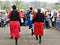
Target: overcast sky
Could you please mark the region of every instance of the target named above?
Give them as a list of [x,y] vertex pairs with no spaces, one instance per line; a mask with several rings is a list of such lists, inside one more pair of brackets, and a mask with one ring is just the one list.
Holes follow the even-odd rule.
[[47,2],[53,2],[54,3],[59,1],[57,0],[21,0],[26,2],[35,1]]
[[[31,2],[31,1],[41,1],[41,2],[53,2],[53,3],[58,2],[58,0],[21,0],[26,2]],[[13,0],[9,0],[9,1],[13,1]],[[5,0],[2,0],[2,1],[5,1]],[[14,0],[15,2],[16,0]],[[8,1],[6,0],[6,1]],[[1,0],[0,0],[1,1]],[[20,1],[20,0],[19,0]]]

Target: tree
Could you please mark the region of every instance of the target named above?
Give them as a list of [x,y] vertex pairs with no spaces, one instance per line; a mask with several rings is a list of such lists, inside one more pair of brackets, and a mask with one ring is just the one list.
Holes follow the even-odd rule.
[[55,3],[55,10],[56,8],[59,12],[60,8],[60,3]]

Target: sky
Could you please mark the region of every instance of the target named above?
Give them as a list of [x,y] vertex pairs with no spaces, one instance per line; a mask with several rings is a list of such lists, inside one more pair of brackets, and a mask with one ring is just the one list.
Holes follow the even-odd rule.
[[57,0],[21,0],[26,2],[35,1],[47,2],[53,2],[54,3],[59,1]]
[[[52,3],[58,2],[58,0],[21,0],[25,2],[31,2],[31,1],[52,2]],[[12,0],[8,0],[8,1],[12,1]],[[5,0],[2,0],[2,1],[5,1]],[[16,0],[13,0],[16,1]],[[0,0],[1,1],[1,0]],[[6,0],[7,1],[7,0]],[[20,0],[19,0],[20,1]]]

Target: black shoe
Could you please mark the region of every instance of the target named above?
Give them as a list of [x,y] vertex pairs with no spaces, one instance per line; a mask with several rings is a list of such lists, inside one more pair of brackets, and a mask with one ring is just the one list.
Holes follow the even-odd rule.
[[33,33],[30,34],[33,35]]
[[30,26],[29,29],[31,29]]
[[16,45],[18,45],[17,43]]
[[11,39],[13,39],[12,35],[10,38]]
[[40,39],[39,44],[41,44],[41,40]]
[[35,39],[38,40],[38,38]]
[[36,34],[36,40],[38,40],[38,36]]

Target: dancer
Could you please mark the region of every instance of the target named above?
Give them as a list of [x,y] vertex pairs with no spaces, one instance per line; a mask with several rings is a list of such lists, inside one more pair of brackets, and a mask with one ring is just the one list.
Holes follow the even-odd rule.
[[15,38],[15,41],[16,45],[18,45],[17,41],[20,36],[19,32],[20,28],[20,22],[19,24],[20,15],[19,11],[16,9],[16,5],[13,5],[12,8],[13,10],[9,12],[8,11],[8,16],[6,17],[10,18],[10,23],[9,21],[10,25],[10,29],[11,39],[14,38]]
[[34,25],[34,35],[36,35],[36,40],[38,40],[38,35],[39,37],[39,43],[41,43],[41,36],[43,36],[43,32],[44,26],[43,27],[44,23],[44,14],[42,14],[40,9],[37,9],[38,12],[34,15],[33,21]]

